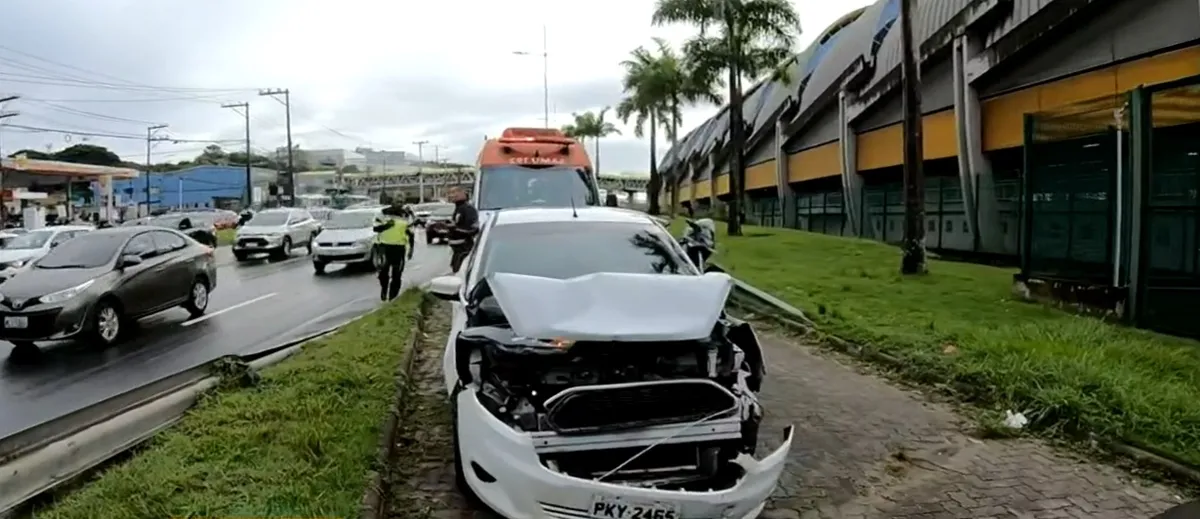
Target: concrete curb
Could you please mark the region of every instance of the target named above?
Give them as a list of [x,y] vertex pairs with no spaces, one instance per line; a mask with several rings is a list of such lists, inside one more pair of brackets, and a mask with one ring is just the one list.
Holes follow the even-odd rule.
[[[843,353],[898,370],[903,370],[904,364],[901,359],[872,347],[860,344],[823,332],[799,310],[760,289],[735,278],[735,285],[730,304],[759,314],[805,336],[814,336],[821,342]],[[1200,468],[1162,453],[1154,453],[1118,440],[1103,438],[1093,438],[1096,444],[1136,463],[1193,484],[1200,484]],[[725,272],[724,268],[714,264],[717,270]]]
[[[22,450],[0,464],[0,517],[38,496],[73,480],[120,454],[144,442],[181,419],[203,393],[219,384],[219,377],[211,376],[142,401],[134,407],[126,407],[101,420],[95,420],[79,430],[58,432],[53,441],[43,444],[22,446]],[[304,344],[333,332],[376,311],[376,307],[337,326],[306,335],[242,358],[253,357],[246,364],[257,371],[278,363],[299,352]],[[190,370],[205,369],[229,357],[221,357]]]
[[396,374],[396,390],[393,402],[384,418],[378,444],[378,452],[373,470],[368,473],[366,486],[360,508],[360,519],[382,519],[388,515],[390,498],[388,468],[395,451],[397,434],[402,410],[401,403],[406,400],[411,389],[412,372],[415,364],[416,352],[425,331],[425,320],[433,303],[427,295],[421,302],[416,322],[406,341],[408,348],[404,353]]

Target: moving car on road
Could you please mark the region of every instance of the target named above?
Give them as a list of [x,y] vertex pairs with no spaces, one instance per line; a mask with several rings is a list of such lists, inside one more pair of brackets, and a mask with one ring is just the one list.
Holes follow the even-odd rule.
[[432,244],[439,240],[446,242],[449,237],[450,230],[453,224],[452,220],[455,209],[455,205],[451,203],[441,203],[430,209],[428,216],[426,217],[425,232],[427,244]]
[[656,518],[752,518],[758,515],[782,474],[793,431],[786,428],[781,446],[760,459],[754,459],[763,411],[757,396],[766,373],[763,351],[749,325],[726,316],[723,309],[733,282],[725,273],[701,274],[666,229],[651,217],[625,210],[590,207],[577,209],[511,209],[496,212],[485,227],[462,276],[439,277],[430,282],[433,294],[455,303],[451,334],[443,358],[444,378],[451,397],[457,485],[467,497],[476,497],[503,517]]
[[427,203],[416,204],[409,207],[413,217],[412,225],[417,226],[425,226],[434,210],[441,206],[445,205],[445,202],[433,202]]
[[311,254],[314,239],[321,229],[321,224],[312,217],[306,210],[291,208],[266,209],[257,213],[248,222],[238,229],[233,247],[233,252],[237,261],[245,261],[253,255],[267,253],[272,260],[286,259],[295,247],[305,247],[307,252]]
[[375,248],[376,233],[372,229],[376,219],[382,216],[382,208],[340,210],[332,215],[316,238],[312,256],[314,270],[317,275],[323,274],[328,264],[344,264],[348,266],[359,266],[370,269],[377,268],[381,260]]
[[46,255],[54,248],[75,236],[95,230],[93,226],[71,225],[47,227],[31,231],[9,239],[5,245],[0,251],[0,284],[6,281],[33,261]]
[[217,247],[217,233],[216,219],[219,215],[214,212],[180,212],[178,213],[169,213],[138,221],[137,225],[148,225],[162,227],[177,230],[187,235],[202,244],[211,247]]
[[35,341],[57,340],[78,337],[103,347],[119,341],[127,324],[136,319],[179,306],[195,317],[204,313],[217,282],[217,273],[212,248],[200,244],[178,231],[148,226],[106,228],[89,232],[65,242],[0,286],[0,339],[12,342],[18,350],[36,349]]

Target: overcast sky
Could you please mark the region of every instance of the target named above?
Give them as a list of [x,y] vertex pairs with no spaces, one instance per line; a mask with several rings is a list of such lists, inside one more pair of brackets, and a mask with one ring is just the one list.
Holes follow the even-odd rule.
[[[0,145],[6,155],[20,148],[53,149],[84,141],[109,147],[127,160],[145,162],[147,125],[170,124],[161,134],[182,141],[228,140],[227,149],[242,150],[243,118],[221,103],[250,102],[253,146],[260,152],[284,145],[284,106],[258,94],[260,88],[291,89],[293,139],[305,149],[362,147],[416,152],[415,141],[426,140],[425,153],[461,162],[472,163],[481,140],[510,126],[541,126],[543,117],[542,56],[515,56],[516,50],[541,54],[543,23],[548,27],[550,118],[554,127],[570,122],[571,114],[617,104],[620,98],[621,59],[656,35],[679,44],[695,30],[686,26],[651,27],[652,0],[526,0],[518,3],[475,0],[440,0],[433,2],[386,2],[375,0],[4,0],[4,27],[0,34],[0,94],[22,96],[3,108],[20,114],[3,120],[6,124],[67,131],[44,132],[12,127],[0,129]],[[617,121],[624,135],[605,139],[601,149],[603,171],[647,172],[650,146]],[[806,45],[841,14],[869,3],[864,0],[795,0],[805,30],[800,42]],[[205,142],[155,142],[152,161],[191,159]],[[716,108],[702,105],[685,112],[684,131],[704,121]],[[86,136],[68,131],[111,135]]]

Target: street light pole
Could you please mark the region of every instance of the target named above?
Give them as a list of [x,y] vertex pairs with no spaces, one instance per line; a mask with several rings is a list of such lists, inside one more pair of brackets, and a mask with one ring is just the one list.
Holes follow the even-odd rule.
[[[159,124],[153,125],[147,127],[146,149],[145,186],[146,210],[145,216],[149,216],[151,212],[151,201],[150,203],[151,187],[150,179],[151,171],[151,157],[152,143],[156,141],[166,140],[154,138],[154,132],[160,129],[168,128],[168,124]],[[113,217],[110,214],[109,219]]]
[[424,162],[423,155],[423,149],[424,145],[428,144],[429,140],[421,140],[411,143],[418,147],[418,184],[419,190],[418,199],[419,203],[424,203],[424,185],[423,166]]
[[250,119],[249,106],[249,102],[236,103],[222,104],[222,108],[236,109],[240,108],[244,110],[241,115],[243,115],[245,120],[245,152],[246,156],[245,179],[245,197],[243,209],[249,209],[253,202],[252,182],[251,149]]
[[284,99],[282,102],[285,107],[285,121],[287,137],[287,170],[285,177],[287,180],[285,187],[283,196],[286,198],[289,205],[294,205],[295,200],[294,183],[294,153],[292,139],[290,101],[290,89],[270,89],[260,91],[259,96],[270,96],[274,98],[278,101],[278,95],[282,95]]
[[[548,89],[548,76],[549,64],[548,41],[548,30],[547,25],[543,24],[543,43],[541,55],[543,59],[543,93],[544,115],[544,123],[546,128],[550,128],[550,107]],[[528,51],[513,51],[513,54],[523,56],[531,56],[536,54]]]

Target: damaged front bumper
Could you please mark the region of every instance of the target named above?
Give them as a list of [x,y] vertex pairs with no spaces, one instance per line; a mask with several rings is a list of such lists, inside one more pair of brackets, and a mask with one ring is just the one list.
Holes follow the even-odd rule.
[[663,490],[584,479],[551,470],[541,463],[541,455],[557,450],[606,449],[617,443],[628,446],[644,446],[703,440],[706,435],[735,434],[735,430],[723,431],[730,424],[708,423],[684,429],[684,425],[651,427],[643,430],[581,436],[560,436],[544,433],[532,434],[518,431],[497,419],[479,403],[474,392],[467,390],[456,394],[460,458],[466,481],[483,502],[507,519],[637,519],[643,517],[657,519],[751,519],[758,516],[781,476],[792,441],[792,427],[786,428],[782,445],[759,461],[744,455],[736,461],[744,473],[735,483],[723,489],[704,491]]

